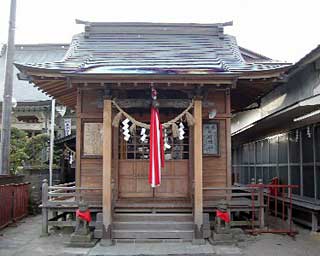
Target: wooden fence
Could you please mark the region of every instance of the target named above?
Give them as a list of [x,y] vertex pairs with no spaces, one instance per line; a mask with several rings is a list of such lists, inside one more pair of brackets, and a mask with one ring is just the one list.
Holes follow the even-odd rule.
[[28,183],[22,183],[18,184],[12,184],[0,185],[0,229],[6,226],[12,222],[14,222],[24,217],[28,214],[28,204],[29,198]]
[[[80,200],[84,200],[87,204],[88,203],[91,213],[95,214],[102,211],[102,200],[98,197],[101,193],[102,188],[84,187],[76,187],[74,182],[72,182],[50,186],[49,187],[48,182],[45,178],[42,185],[42,206],[41,204],[42,212],[42,236],[48,236],[48,227],[51,226],[63,227],[68,226],[75,226],[75,218],[67,219],[66,216],[68,214],[72,214],[74,218],[74,212],[78,209]],[[91,225],[93,225],[95,221],[91,221]],[[50,211],[53,214],[49,214]]]

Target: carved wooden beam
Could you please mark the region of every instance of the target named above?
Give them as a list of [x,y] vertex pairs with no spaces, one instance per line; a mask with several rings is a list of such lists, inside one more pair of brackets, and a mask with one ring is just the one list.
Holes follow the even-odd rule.
[[[143,99],[116,99],[117,104],[122,108],[126,109],[127,108],[144,108],[149,109],[151,104],[151,100]],[[176,108],[181,109],[186,108],[190,105],[191,101],[192,100],[186,99],[158,99],[159,104],[159,108]]]

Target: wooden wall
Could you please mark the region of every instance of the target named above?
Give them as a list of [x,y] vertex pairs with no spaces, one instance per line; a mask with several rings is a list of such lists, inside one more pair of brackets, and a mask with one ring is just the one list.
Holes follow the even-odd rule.
[[[102,123],[103,119],[103,108],[97,104],[99,95],[99,91],[86,90],[82,90],[78,89],[77,100],[77,157],[76,180],[76,186],[87,187],[102,188],[102,156],[83,156],[83,124],[86,122],[98,122]],[[90,199],[93,198],[97,201],[102,200],[102,190],[98,191],[88,193],[91,194]]]
[[[230,98],[228,90],[224,91],[215,91],[211,90],[213,91],[209,91],[207,98],[204,100],[214,103],[214,107],[218,111],[214,121],[218,122],[219,126],[218,132],[219,136],[219,155],[215,156],[203,156],[203,187],[223,187],[231,184],[229,183],[231,178],[230,160],[231,155],[230,140]],[[206,107],[206,104],[204,104],[203,109],[203,122],[209,121],[209,112],[213,107]],[[204,196],[203,198],[205,202],[210,199],[215,199],[211,196],[218,193],[215,191],[204,191]]]
[[[231,185],[231,163],[230,110],[230,97],[228,91],[218,91],[210,90],[206,96],[205,101],[213,102],[214,106],[217,110],[217,114],[214,120],[219,123],[219,155],[215,156],[203,156],[203,187],[210,187],[215,186],[221,187]],[[98,103],[100,97],[101,99],[101,91],[83,90],[78,89],[77,116],[77,138],[82,138],[77,140],[77,157],[76,180],[77,186],[88,187],[102,187],[102,156],[94,156],[86,157],[82,155],[83,123],[87,121],[102,122],[103,109]],[[209,120],[209,111],[214,107],[203,104],[203,120],[204,122]],[[204,194],[204,201],[210,199],[213,192],[205,191]],[[102,192],[99,191],[98,198],[102,197]]]

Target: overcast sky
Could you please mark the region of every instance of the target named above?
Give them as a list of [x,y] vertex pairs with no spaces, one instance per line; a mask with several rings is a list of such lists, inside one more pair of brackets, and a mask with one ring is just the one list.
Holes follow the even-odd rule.
[[[226,32],[236,36],[239,45],[258,52],[272,58],[285,61],[295,62],[317,46],[320,42],[320,0],[217,0],[97,0],[17,0],[17,18],[16,43],[69,43],[73,34],[83,31],[83,26],[75,24],[75,18],[92,21],[121,21],[209,23],[233,21],[235,25],[227,28]],[[0,43],[5,43],[7,39],[7,34],[9,14],[9,6],[10,0],[0,0]]]

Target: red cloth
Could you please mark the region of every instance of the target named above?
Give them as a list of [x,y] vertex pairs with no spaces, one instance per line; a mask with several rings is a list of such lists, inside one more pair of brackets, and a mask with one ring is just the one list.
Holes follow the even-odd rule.
[[216,210],[216,216],[221,219],[228,223],[230,222],[230,217],[228,213],[227,212],[223,212],[218,210]]
[[149,166],[149,184],[153,187],[159,186],[161,182],[161,166],[163,169],[164,165],[164,153],[162,127],[159,117],[159,113],[158,109],[152,106],[151,108],[150,131],[150,143]]
[[[276,194],[279,195],[279,189],[274,187],[269,187],[269,189],[270,195],[275,196]],[[279,185],[279,178],[277,177],[273,177],[275,178],[272,178],[270,185]]]
[[78,209],[76,212],[76,216],[88,222],[91,222],[92,220],[91,215],[89,210],[88,210],[84,212],[82,212]]

